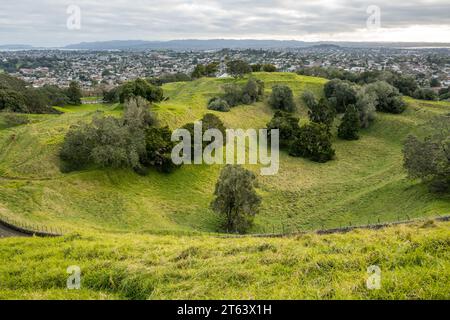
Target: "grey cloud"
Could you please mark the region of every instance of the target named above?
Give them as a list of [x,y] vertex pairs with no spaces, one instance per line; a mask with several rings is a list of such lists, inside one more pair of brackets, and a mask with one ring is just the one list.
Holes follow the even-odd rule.
[[[347,32],[355,32],[364,28],[368,15],[365,11],[369,5],[378,5],[381,9],[382,28],[402,28],[414,25],[439,25],[450,26],[450,0],[414,0],[406,2],[400,2],[389,0],[328,0],[303,1],[297,0],[138,0],[133,1],[117,0],[42,0],[38,2],[31,0],[18,0],[14,1],[2,0],[0,7],[0,43],[28,43],[38,45],[57,45],[77,42],[120,39],[137,39],[154,40],[196,38],[249,38],[256,37],[301,39],[302,37]],[[66,29],[66,8],[72,4],[80,6],[82,13],[82,30],[70,31]]]

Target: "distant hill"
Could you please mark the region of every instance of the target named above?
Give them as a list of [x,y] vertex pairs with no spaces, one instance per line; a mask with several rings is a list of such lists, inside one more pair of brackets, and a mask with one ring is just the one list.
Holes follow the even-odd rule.
[[151,41],[133,40],[125,40],[98,42],[86,42],[65,46],[64,49],[89,50],[155,50],[159,49],[182,50],[218,50],[226,48],[233,49],[262,49],[305,48],[309,47],[328,48],[348,47],[349,48],[375,48],[379,47],[406,48],[412,47],[417,48],[438,47],[445,47],[450,48],[450,43],[411,43],[403,42],[399,43],[377,42],[308,42],[292,40],[280,41],[282,40],[244,40],[222,39],[200,40],[190,39],[192,40]]

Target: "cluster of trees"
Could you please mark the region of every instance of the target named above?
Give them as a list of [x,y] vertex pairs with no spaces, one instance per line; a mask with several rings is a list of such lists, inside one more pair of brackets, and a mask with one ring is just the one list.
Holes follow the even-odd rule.
[[411,135],[405,141],[403,150],[404,160],[404,166],[408,173],[410,178],[415,179],[420,179],[430,184],[430,189],[435,192],[450,192],[450,139],[449,135],[450,129],[450,114],[447,115],[438,117],[432,120],[427,126],[431,132],[425,134],[425,138],[421,139],[415,136]]
[[264,72],[275,72],[277,71],[277,67],[275,65],[271,64],[251,64],[252,72],[259,72],[263,71]]
[[219,97],[213,97],[208,103],[208,109],[210,110],[226,112],[230,111],[231,108],[241,104],[249,105],[264,99],[264,82],[260,80],[254,78],[250,78],[245,85],[242,86],[234,83],[232,84],[228,84],[224,86],[224,94]]
[[203,77],[214,77],[217,73],[219,71],[219,67],[220,63],[218,62],[213,62],[205,65],[201,64],[197,65],[191,75],[192,79],[197,79]]
[[310,115],[311,122],[299,127],[299,118],[294,116],[293,113],[296,109],[292,91],[288,86],[282,86],[278,85],[273,87],[272,93],[269,102],[272,107],[277,110],[273,118],[267,125],[268,129],[279,129],[280,133],[280,146],[288,150],[290,155],[296,157],[303,157],[318,162],[326,162],[334,158],[335,152],[332,147],[331,138],[330,127],[334,118],[333,113],[324,100],[317,102],[312,94],[308,93],[303,97],[311,104]]
[[143,79],[136,79],[128,82],[103,93],[104,99],[106,102],[113,103],[125,103],[126,101],[140,97],[150,102],[158,102],[164,100],[164,95],[163,90],[161,87],[151,84],[147,80]]
[[168,83],[179,82],[187,82],[192,81],[192,78],[188,75],[184,73],[178,72],[180,73],[170,74],[162,74],[161,76],[157,77],[153,77],[148,79],[148,82],[153,85],[157,86],[161,86]]
[[227,73],[235,78],[241,78],[248,74],[252,73],[252,67],[250,64],[243,60],[232,60],[227,63]]
[[171,160],[171,151],[174,145],[171,141],[171,132],[168,127],[159,127],[155,117],[149,110],[149,102],[138,96],[127,101],[122,118],[100,115],[95,116],[91,123],[82,123],[71,127],[65,138],[59,155],[63,163],[62,170],[67,172],[81,169],[91,165],[96,165],[101,167],[124,168],[131,168],[140,174],[145,174],[149,167],[153,166],[164,172],[171,172],[175,167]]
[[[303,68],[298,71],[299,74],[304,75],[321,77],[329,79],[336,79],[343,80],[360,85],[369,84],[381,81],[385,82],[394,87],[402,94],[413,97],[417,99],[430,100],[437,100],[438,98],[437,94],[430,88],[420,88],[417,80],[413,77],[408,75],[404,75],[397,72],[387,71],[367,71],[360,73],[356,73],[332,67],[327,68],[319,67],[313,67],[311,68]],[[432,79],[429,86],[433,87],[440,86],[438,79]]]
[[71,82],[69,88],[65,89],[62,89],[56,86],[48,85],[41,88],[31,88],[23,81],[5,74],[0,74],[0,111],[5,111],[21,113],[58,113],[52,106],[63,106],[69,104],[77,105],[81,103],[82,92],[77,82]]
[[438,95],[439,93],[439,100],[448,100],[449,102],[450,98],[450,87],[446,88],[444,88],[440,89]]

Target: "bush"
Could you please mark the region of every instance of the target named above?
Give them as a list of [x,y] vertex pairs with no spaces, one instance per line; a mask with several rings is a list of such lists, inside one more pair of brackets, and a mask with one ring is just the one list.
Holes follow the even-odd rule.
[[281,111],[277,111],[271,121],[267,125],[268,132],[273,129],[278,129],[280,134],[280,147],[285,148],[289,148],[293,142],[298,133],[300,129],[299,122],[299,118],[295,117],[288,113]]
[[8,127],[12,127],[26,124],[30,123],[30,121],[28,117],[24,115],[22,115],[11,113],[5,113],[3,116],[4,119],[6,124]]
[[402,113],[406,109],[406,105],[403,101],[402,96],[396,88],[386,82],[382,81],[377,81],[377,82],[367,85],[366,89],[368,93],[373,94],[376,98],[376,111],[398,114]]
[[427,88],[419,88],[414,92],[413,97],[417,99],[434,101],[438,100],[439,97],[437,93],[431,89]]
[[269,104],[273,109],[278,110],[289,112],[293,112],[297,109],[294,100],[292,90],[288,86],[282,85],[275,85],[272,89],[272,93],[269,99]]
[[338,135],[341,139],[350,140],[358,140],[359,138],[358,132],[360,128],[360,124],[359,115],[356,107],[352,105],[348,107],[346,112],[338,129]]
[[264,82],[256,79],[250,78],[244,87],[242,87],[236,84],[228,84],[223,87],[225,92],[222,98],[224,100],[228,103],[229,107],[234,107],[240,104],[244,104],[248,105],[262,100],[264,96]]
[[227,165],[222,171],[216,185],[214,194],[215,198],[211,204],[213,210],[224,217],[223,229],[229,232],[233,232],[246,233],[253,225],[254,216],[258,213],[261,202],[261,198],[256,193],[255,188],[257,185],[256,176],[251,172],[237,165]]
[[304,157],[316,162],[324,163],[334,158],[335,152],[332,148],[331,135],[326,124],[310,123],[301,127],[290,149],[290,155],[296,157]]
[[226,112],[230,111],[230,107],[227,101],[221,98],[215,97],[210,100],[208,104],[208,109],[211,110],[215,111]]

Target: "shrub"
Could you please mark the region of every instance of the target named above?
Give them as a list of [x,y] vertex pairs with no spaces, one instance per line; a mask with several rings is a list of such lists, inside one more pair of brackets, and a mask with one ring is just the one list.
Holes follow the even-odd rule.
[[30,123],[30,121],[28,117],[24,115],[17,114],[11,113],[5,113],[3,116],[4,119],[6,124],[8,127],[12,127],[26,124]]
[[332,148],[331,135],[326,124],[310,123],[301,127],[290,149],[290,155],[296,157],[304,157],[316,162],[326,162],[334,158],[335,152]]
[[359,115],[356,107],[352,105],[348,107],[346,112],[338,129],[338,135],[341,139],[350,140],[358,140],[359,138],[358,132],[360,128],[360,124]]
[[417,99],[434,101],[438,100],[439,97],[437,93],[431,89],[427,88],[419,88],[414,92],[413,97]]
[[214,194],[215,198],[211,204],[213,210],[224,217],[223,229],[229,232],[235,232],[244,233],[248,231],[253,224],[254,216],[258,213],[261,202],[261,198],[256,193],[255,188],[257,185],[256,176],[251,172],[237,165],[227,165],[222,171],[216,185]]
[[221,98],[216,97],[212,99],[211,99],[208,104],[208,109],[211,110],[215,111],[226,112],[230,111],[230,107],[227,101]]
[[294,112],[296,108],[295,102],[294,102],[292,90],[288,86],[282,85],[275,85],[272,89],[272,93],[269,99],[269,104],[273,109],[278,110],[289,112]]

